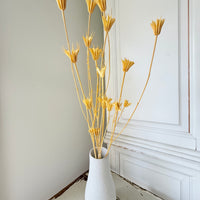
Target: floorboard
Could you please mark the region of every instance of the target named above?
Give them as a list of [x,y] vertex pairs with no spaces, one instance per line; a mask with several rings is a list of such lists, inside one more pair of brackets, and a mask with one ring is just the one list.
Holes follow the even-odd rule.
[[[116,174],[112,173],[116,188],[117,198],[119,200],[161,200],[160,198],[145,190],[135,185],[130,183],[121,177]],[[75,183],[67,190],[60,196],[55,200],[84,200],[84,193],[86,184],[86,180],[84,178]]]

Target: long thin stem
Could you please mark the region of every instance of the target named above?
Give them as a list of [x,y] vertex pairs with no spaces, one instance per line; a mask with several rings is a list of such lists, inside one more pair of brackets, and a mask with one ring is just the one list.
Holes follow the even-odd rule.
[[[87,121],[88,126],[89,130],[90,128],[88,117],[88,113],[86,110],[87,114],[87,118],[84,112],[82,107],[82,103],[80,97],[78,88],[74,72],[73,64],[71,60],[71,68],[74,81],[75,85],[78,98],[79,103],[81,108],[82,113],[86,121]],[[65,17],[64,10],[62,10],[61,13],[62,13],[62,17],[64,25],[64,26],[66,37],[68,49],[70,52],[71,54],[71,51],[69,39],[67,28]],[[82,94],[85,99],[85,96],[81,82],[77,67],[76,62],[74,65],[78,79]],[[94,134],[93,136],[91,135],[92,142],[95,156],[95,158],[97,158],[95,145]],[[88,25],[88,34],[89,32],[89,27],[90,25]],[[90,24],[90,18],[89,20],[89,24]],[[91,116],[91,113],[90,114]],[[91,117],[92,119],[92,116]]]
[[121,111],[116,123],[118,124],[119,121],[124,111],[125,107],[123,107],[123,109]]
[[[101,93],[101,80],[99,75],[97,72],[97,84],[96,99],[95,111],[97,114],[96,119],[97,123],[97,127],[101,127],[99,125],[100,111],[100,102],[98,100],[98,96],[100,99]],[[95,61],[95,65],[97,69],[98,66],[97,61]]]
[[108,119],[106,125],[106,126],[103,137],[101,141],[101,148],[103,145],[104,140],[106,133],[106,131],[108,127],[110,120],[110,112],[108,112]]
[[125,79],[126,72],[124,72],[122,81],[120,94],[118,102],[120,103],[122,95],[123,88]]
[[89,13],[88,22],[88,37],[90,33],[90,29],[91,17],[91,13]]
[[78,70],[76,62],[74,65],[75,67],[76,72],[78,79],[81,90],[83,97],[84,99],[85,97],[85,96],[82,85],[80,78],[80,76]]
[[97,158],[96,150],[95,146],[95,142],[94,135],[91,135],[91,136],[93,147],[95,158]]
[[87,63],[88,77],[88,85],[89,95],[91,99],[92,97],[92,87],[91,78],[90,67],[89,52],[89,47],[87,47]]
[[[97,114],[98,112],[97,117],[97,127],[100,127],[99,122],[100,124],[100,105],[101,107],[100,101],[99,103],[97,99],[98,107]],[[99,77],[99,83],[98,94],[99,98],[101,93],[101,88],[100,79]],[[98,74],[98,76],[99,76],[99,75]]]
[[103,49],[101,61],[101,67],[103,67],[104,56],[106,43],[107,38],[108,34],[106,31],[105,39],[104,40]]
[[105,158],[108,154],[110,150],[111,146],[113,142],[113,139],[116,126],[116,123],[118,115],[118,111],[115,111],[115,115],[113,121],[113,125],[112,132],[109,145],[107,151],[106,156],[105,154]]
[[74,71],[72,63],[71,64],[71,68],[73,77],[76,90],[78,99],[82,113],[84,117],[88,124],[89,127],[89,125],[88,116],[87,118],[83,110],[82,103],[80,99],[80,95],[79,95],[77,83],[75,77]]
[[150,66],[148,75],[145,85],[141,94],[139,100],[136,105],[129,119],[123,128],[120,132],[115,138],[113,141],[114,142],[121,134],[127,126],[130,121],[135,113],[140,103],[146,89],[150,78],[152,67],[153,62],[156,48],[157,40],[158,36],[156,36],[155,39],[153,52]]
[[[101,129],[100,127],[101,133],[101,137],[103,137],[104,126],[105,112],[105,108],[102,106],[102,114],[101,119],[102,117],[101,122]],[[105,79],[101,78],[102,82],[102,100],[105,101],[103,100],[104,98],[104,80]],[[102,105],[105,103],[106,102],[101,102],[104,103]]]
[[[93,93],[92,88],[91,76],[90,69],[90,60],[89,51],[89,47],[87,47],[87,65],[88,69],[87,67],[88,71],[88,84],[89,94],[90,98],[93,98],[93,94],[91,93]],[[91,17],[91,13],[89,13],[88,22],[88,30],[87,35],[89,38],[90,33],[90,29]],[[94,112],[93,100],[92,103],[93,110]]]
[[106,87],[105,94],[106,94],[109,86],[110,78],[110,74],[111,68],[110,70],[111,66],[110,55],[110,39],[108,34],[108,43],[109,53],[108,51],[109,55],[109,67],[108,71],[109,69],[108,74],[108,78]]
[[[87,117],[86,116],[84,111],[83,110],[83,109],[79,93],[78,88],[76,81],[73,67],[73,63],[71,61],[71,68],[74,81],[77,94],[78,98],[78,99],[82,113],[84,117],[88,124],[89,127],[89,122]],[[69,38],[66,24],[65,15],[63,10],[60,12],[62,13],[62,17],[65,31],[67,43],[68,49],[71,53]]]
[[[95,103],[94,114],[93,125],[92,126],[94,127],[97,116],[97,111],[98,107],[96,106],[98,106],[98,102],[99,90],[99,75],[97,72],[97,76],[96,91],[96,99]],[[98,67],[97,62],[96,60],[95,63],[96,67]]]
[[63,20],[64,26],[66,37],[68,48],[68,49],[70,52],[71,53],[70,45],[68,33],[66,23],[65,17],[64,10],[61,10]]

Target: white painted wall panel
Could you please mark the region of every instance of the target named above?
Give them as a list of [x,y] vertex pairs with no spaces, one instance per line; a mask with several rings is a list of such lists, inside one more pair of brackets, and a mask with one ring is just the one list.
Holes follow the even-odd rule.
[[[159,122],[166,123],[179,124],[179,73],[178,75],[179,67],[179,60],[178,49],[179,45],[178,34],[179,29],[178,16],[178,1],[165,1],[155,0],[151,1],[139,0],[130,1],[126,0],[124,1],[119,1],[119,8],[117,17],[119,33],[119,56],[123,58],[126,57],[135,61],[134,69],[131,69],[127,75],[126,79],[126,83],[124,90],[124,98],[129,99],[136,105],[140,94],[146,80],[147,75],[152,53],[152,49],[154,44],[154,36],[150,24],[151,20],[161,16],[166,19],[161,36],[159,37],[157,49],[154,62],[151,80],[148,89],[140,106],[134,118],[137,120]],[[123,117],[128,118],[129,111]]]
[[[125,57],[135,61],[135,65],[127,74],[124,91],[124,99],[129,99],[135,106],[140,94],[146,80],[152,52],[154,38],[150,25],[151,20],[160,17],[164,17],[166,21],[159,39],[150,81],[138,110],[128,126],[123,133],[116,141],[112,147],[111,156],[110,160],[112,169],[116,172],[165,199],[176,200],[200,200],[200,167],[199,140],[200,136],[199,117],[199,82],[198,78],[199,70],[199,33],[200,29],[199,22],[200,21],[199,14],[200,5],[198,0],[154,0],[150,1],[144,0],[117,0],[109,2],[113,14],[116,18],[116,24],[114,29],[111,33],[112,40],[111,41],[112,48],[116,50],[111,55],[111,61],[114,65],[112,72],[111,84],[109,94],[117,99],[120,89],[122,77],[121,60]],[[117,126],[115,135],[120,132],[130,115],[131,111],[127,111]],[[109,141],[110,135],[110,129],[108,129],[107,142]]]

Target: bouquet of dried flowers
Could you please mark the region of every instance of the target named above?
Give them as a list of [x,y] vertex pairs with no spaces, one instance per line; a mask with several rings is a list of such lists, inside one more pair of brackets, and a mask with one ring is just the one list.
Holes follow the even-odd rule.
[[[109,97],[107,95],[107,90],[109,85],[110,75],[110,42],[109,33],[111,29],[115,22],[115,18],[109,15],[106,15],[106,0],[86,0],[87,7],[88,11],[88,30],[85,36],[83,36],[83,41],[85,45],[87,53],[87,62],[88,84],[88,94],[85,94],[81,81],[77,65],[77,61],[79,52],[79,45],[75,50],[73,46],[71,47],[68,34],[64,11],[66,8],[66,0],[57,0],[57,3],[62,15],[64,26],[67,42],[67,49],[64,49],[64,53],[67,55],[71,62],[71,68],[77,94],[78,99],[83,116],[88,126],[88,131],[90,135],[93,146],[95,158],[101,159],[101,153],[104,140],[106,133],[107,125],[112,121],[112,128],[110,140],[107,151],[107,156],[109,152],[112,144],[121,134],[127,126],[137,109],[140,103],[146,89],[149,81],[154,57],[158,36],[160,35],[162,27],[164,23],[165,19],[157,19],[156,21],[152,21],[151,25],[155,38],[154,46],[148,76],[145,84],[139,99],[126,123],[120,132],[116,135],[114,134],[117,125],[125,109],[132,104],[127,100],[123,102],[121,101],[122,95],[126,74],[129,70],[134,64],[134,62],[127,59],[122,59],[123,80],[122,78],[121,89],[120,94],[118,99],[114,101]],[[92,14],[96,6],[98,6],[101,12],[103,26],[105,32],[104,43],[102,48],[96,47],[91,48],[92,41],[94,35],[90,31],[90,23]],[[96,91],[93,91],[91,77],[91,71],[90,73],[91,66],[90,53],[96,70]],[[105,48],[107,42],[108,44],[109,63],[106,67],[104,58],[105,52]],[[105,79],[105,73],[108,69],[108,76],[106,81]],[[112,119],[110,114],[113,109],[114,114]],[[100,64],[97,63],[100,58]]]

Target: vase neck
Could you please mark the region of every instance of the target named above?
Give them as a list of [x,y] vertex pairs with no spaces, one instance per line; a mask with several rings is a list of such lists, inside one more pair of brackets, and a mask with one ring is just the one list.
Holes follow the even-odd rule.
[[90,164],[89,168],[90,172],[93,171],[95,172],[95,170],[98,171],[96,170],[101,171],[101,170],[103,171],[110,170],[109,161],[109,156],[104,157],[107,151],[104,147],[102,150],[102,157],[103,158],[99,159],[94,158],[94,157],[92,153],[93,151],[94,150],[90,151]]

